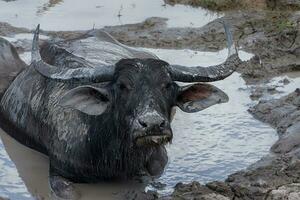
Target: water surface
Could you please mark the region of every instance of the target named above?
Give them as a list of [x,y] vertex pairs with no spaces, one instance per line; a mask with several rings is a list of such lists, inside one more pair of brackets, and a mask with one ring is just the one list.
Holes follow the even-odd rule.
[[210,12],[204,9],[191,7],[182,5],[178,5],[172,6],[164,4],[163,0],[92,0],[87,1],[77,0],[34,0],[19,0],[6,2],[0,0],[0,22],[7,22],[15,26],[34,29],[39,22],[44,30],[85,30],[94,28],[101,28],[105,26],[117,25],[141,22],[147,18],[152,17],[164,17],[169,19],[168,24],[170,27],[202,26],[215,19],[219,16],[216,13]]
[[[230,99],[228,103],[213,106],[201,112],[190,114],[177,110],[172,126],[174,133],[174,139],[171,145],[167,146],[169,158],[169,162],[162,177],[154,180],[155,183],[159,182],[166,186],[158,189],[148,185],[145,189],[158,190],[162,195],[172,191],[172,189],[177,182],[186,182],[194,180],[204,183],[214,180],[223,180],[230,174],[234,172],[245,168],[267,154],[271,145],[277,140],[276,132],[269,126],[253,118],[247,111],[250,105],[254,103],[249,98],[250,90],[238,73],[235,73],[225,80],[213,83],[228,94]],[[2,186],[0,190],[0,196],[5,196],[15,199],[28,199],[30,194],[40,197],[49,197],[50,194],[48,186],[48,159],[44,156],[21,145],[5,134],[1,133],[2,138],[12,161],[8,157],[2,145],[0,148],[1,155],[0,162],[5,167],[0,169],[0,182]],[[174,64],[179,64],[191,66],[198,65],[206,66],[223,62],[226,58],[227,54],[227,50],[223,50],[215,53],[185,50],[146,49],[156,54],[162,59]],[[115,199],[118,195],[122,195],[132,188],[144,190],[144,186],[140,185],[123,183],[115,184],[107,184],[103,183],[95,185],[76,185],[83,195],[81,199],[97,199],[99,195],[106,199]],[[249,59],[252,55],[240,50],[240,56],[244,59]],[[29,63],[29,54],[25,53],[20,56]]]
[[[153,181],[162,183],[165,187],[158,189],[148,185],[146,189],[156,189],[162,194],[171,192],[173,186],[178,182],[183,182],[195,180],[203,183],[213,180],[224,180],[226,176],[238,170],[244,169],[264,155],[268,153],[270,146],[278,139],[275,131],[267,125],[256,120],[246,111],[253,102],[249,99],[250,89],[245,83],[239,74],[235,73],[225,80],[213,84],[225,91],[231,99],[228,103],[214,106],[198,113],[190,114],[177,110],[172,126],[174,133],[174,139],[172,144],[167,146],[169,158],[169,163],[162,177]],[[163,0],[104,0],[100,1],[90,0],[85,2],[77,0],[38,0],[34,1],[26,0],[20,0],[7,2],[0,0],[0,21],[10,23],[15,26],[26,27],[32,29],[40,22],[44,30],[74,30],[91,29],[94,25],[97,29],[107,25],[115,25],[141,22],[147,18],[156,16],[169,18],[168,25],[172,27],[202,26],[219,17],[215,14],[202,9],[179,5],[175,6],[163,5]],[[0,196],[8,197],[14,200],[27,200],[33,197],[49,199],[50,194],[48,184],[48,158],[18,143],[0,130],[1,139],[0,144]],[[227,49],[214,53],[186,50],[175,50],[147,49],[156,54],[161,58],[173,64],[181,64],[190,66],[197,65],[206,66],[223,62],[227,55]],[[107,199],[114,199],[132,189],[145,190],[144,186],[140,184],[117,183],[113,184],[104,183],[93,185],[75,185],[82,194],[82,199]],[[6,38],[12,41],[31,38],[31,34],[19,34],[12,38]],[[20,56],[27,62],[30,60],[30,52],[26,52]],[[241,51],[240,54],[243,59],[249,59],[252,55]]]
[[[178,181],[187,182],[195,180],[203,183],[215,180],[223,180],[230,174],[241,169],[245,168],[256,161],[263,155],[267,154],[271,145],[277,140],[276,132],[269,126],[253,118],[247,111],[250,105],[255,104],[249,99],[250,90],[238,73],[235,73],[227,79],[212,83],[227,93],[230,99],[228,103],[216,105],[197,113],[190,114],[182,112],[178,108],[173,123],[174,137],[173,144],[168,147],[170,161],[165,173],[159,180],[174,186]],[[216,53],[187,50],[156,50],[152,49],[151,51],[157,54],[161,58],[171,63],[192,66],[198,65],[207,66],[217,64],[223,62],[227,55],[227,49],[223,50]],[[241,59],[246,60],[250,59],[252,55],[240,50],[239,55]],[[166,187],[164,191],[170,191],[171,187]]]

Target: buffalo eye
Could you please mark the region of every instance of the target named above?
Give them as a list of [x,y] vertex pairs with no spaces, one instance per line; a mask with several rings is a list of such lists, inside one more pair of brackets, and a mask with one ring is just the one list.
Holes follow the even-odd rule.
[[172,87],[172,83],[170,82],[171,83],[166,83],[162,85],[162,88],[166,90],[166,91],[170,89]]
[[133,88],[128,85],[124,83],[120,83],[119,82],[118,87],[121,91],[130,90]]
[[119,85],[119,89],[122,90],[126,89],[126,85],[122,83],[120,84]]
[[170,89],[172,87],[172,83],[167,83],[165,86],[166,89]]

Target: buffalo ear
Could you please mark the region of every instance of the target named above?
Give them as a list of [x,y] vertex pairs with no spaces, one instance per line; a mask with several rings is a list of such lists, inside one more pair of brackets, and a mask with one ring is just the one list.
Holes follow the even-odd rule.
[[182,110],[189,113],[197,112],[205,109],[215,104],[228,102],[229,98],[228,97],[223,91],[212,85],[208,84],[197,83],[197,84],[188,85],[188,86],[181,87],[179,94],[177,97],[177,106]]
[[89,85],[85,86],[80,86],[70,90],[60,98],[59,103],[61,106],[78,110],[86,114],[91,115],[99,115],[105,112],[110,102],[109,97],[109,95],[106,89],[94,87]]

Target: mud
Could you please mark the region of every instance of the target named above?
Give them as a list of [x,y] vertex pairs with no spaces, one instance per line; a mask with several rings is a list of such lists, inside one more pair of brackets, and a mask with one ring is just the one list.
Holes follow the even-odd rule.
[[166,28],[166,19],[158,18],[151,18],[142,23],[137,24],[108,27],[103,28],[122,42],[129,45],[134,46],[156,47],[163,48],[175,48],[180,49],[184,48],[207,51],[216,51],[225,48],[226,42],[223,27],[221,22],[225,21],[229,24],[234,34],[235,41],[242,49],[257,55],[249,61],[243,64],[237,71],[241,73],[246,80],[253,81],[264,79],[268,77],[272,77],[285,72],[300,70],[300,37],[299,33],[300,27],[300,14],[294,13],[266,12],[242,12],[228,13],[224,16],[200,28]]
[[220,200],[235,199],[233,200],[246,199],[265,200],[294,199],[300,199],[300,139],[299,135],[300,131],[300,89],[298,88],[292,93],[277,100],[265,101],[260,102],[249,110],[252,114],[261,120],[272,125],[278,130],[279,140],[272,146],[270,155],[263,158],[259,161],[251,166],[246,170],[235,173],[231,175],[223,182],[212,182],[202,185],[198,182],[194,182],[187,184],[179,183],[175,186],[175,190],[172,195],[159,198],[162,199],[198,199],[209,200],[213,199]]
[[[118,40],[126,45],[151,48],[182,49],[191,49],[205,51],[217,51],[225,48],[226,42],[223,27],[221,23],[224,19],[231,27],[235,41],[240,48],[256,55],[251,60],[243,63],[237,71],[241,73],[248,84],[256,83],[267,83],[269,79],[287,72],[300,71],[300,12],[292,12],[267,11],[261,12],[253,11],[241,12],[227,12],[223,17],[213,21],[202,27],[198,28],[187,27],[183,28],[172,28],[167,26],[167,19],[154,17],[140,23],[106,27],[102,29],[112,34]],[[194,182],[186,184],[178,183],[170,196],[159,197],[157,193],[153,191],[128,193],[128,199],[218,199],[222,200],[229,199],[264,199],[268,200],[283,199],[300,199],[300,112],[300,88],[290,94],[279,99],[261,101],[249,110],[256,118],[272,125],[278,131],[279,139],[271,148],[270,155],[263,158],[258,162],[252,165],[246,170],[232,174],[223,182],[211,182],[204,185]],[[256,86],[251,93],[252,100],[259,100],[266,92],[271,95],[281,93],[276,86],[268,86],[262,87]],[[85,31],[62,31],[58,32],[52,31],[44,31],[43,34],[57,40],[62,39],[69,39],[83,33]],[[9,36],[20,33],[29,33],[31,30],[13,27],[6,23],[0,23],[0,35]],[[29,50],[30,46],[23,43],[13,42],[20,52]],[[279,9],[282,1],[276,1],[276,5],[269,1],[269,9]],[[289,84],[289,80],[283,80],[283,84]]]
[[[257,118],[275,127],[278,131],[280,138],[271,148],[271,154],[253,165],[247,170],[238,172],[231,175],[223,182],[211,182],[205,185],[195,182],[184,184],[180,183],[176,185],[175,190],[170,196],[161,197],[154,191],[128,193],[127,199],[202,199],[206,200],[247,199],[264,199],[268,200],[287,199],[300,199],[300,193],[300,139],[299,135],[300,131],[300,93],[299,89],[293,93],[278,100],[261,102],[250,110]],[[268,16],[256,13],[240,14],[228,15],[224,17],[232,25],[236,41],[241,48],[255,54],[255,57],[246,63],[238,70],[248,82],[259,82],[286,72],[299,71],[300,58],[299,15],[292,15],[286,16],[285,26],[290,26],[282,28],[274,20],[270,25],[266,19],[272,19],[277,20],[278,18],[272,14]],[[167,48],[187,48],[201,50],[219,50],[225,47],[225,39],[222,25],[217,20],[201,28],[166,28],[165,19],[157,18],[152,18],[140,24],[103,28],[125,44],[136,46]],[[262,93],[267,92],[271,94],[277,93],[276,87],[267,87]],[[241,17],[246,20],[241,22]]]
[[258,10],[256,9],[264,10],[268,9],[269,10],[299,10],[300,8],[300,2],[296,0],[242,0],[238,1],[234,0],[164,0],[166,4],[174,5],[178,4],[189,5],[195,7],[201,7],[212,10],[217,11],[223,11],[240,9],[241,10],[246,10],[251,9]]
[[[275,153],[287,153],[291,151],[295,147],[297,147],[297,142],[300,142],[300,139],[296,138],[300,131],[300,89],[298,88],[292,93],[278,100],[261,101],[255,106],[248,110],[256,117],[262,121],[271,124],[275,128],[276,128],[280,136],[280,140],[273,146],[271,150]],[[287,139],[290,137],[293,141]]]
[[[206,51],[217,51],[226,48],[226,41],[223,28],[222,21],[226,21],[231,26],[231,30],[234,34],[235,41],[240,48],[256,55],[250,61],[246,62],[237,69],[248,82],[259,81],[268,78],[276,76],[282,73],[300,70],[300,36],[299,32],[300,28],[300,12],[258,11],[227,12],[224,16],[213,21],[200,28],[190,27],[167,27],[167,18],[152,17],[140,23],[115,26],[107,26],[102,29],[108,32],[121,42],[127,45],[139,47],[175,49],[188,49]],[[44,31],[43,34],[50,36],[54,39],[68,39],[73,38],[83,33],[85,31]],[[5,23],[1,23],[0,35],[8,36],[14,33],[28,33],[30,30],[13,27]],[[21,51],[28,51],[30,47],[30,40],[27,45],[21,42],[13,44]]]
[[252,8],[266,9],[267,7],[267,2],[264,0],[253,0],[255,1],[245,0],[236,1],[234,0],[165,0],[166,4],[174,5],[178,4],[189,5],[195,7],[201,7],[215,11],[223,11],[237,9],[244,9],[248,8],[254,9]]
[[25,28],[20,28],[12,26],[9,24],[5,22],[0,22],[0,35],[3,36],[10,36],[20,33],[28,33],[31,31]]
[[[142,23],[109,27],[102,28],[111,34],[118,40],[127,45],[133,46],[153,48],[184,49],[189,49],[205,51],[216,51],[225,48],[226,42],[223,27],[221,22],[226,21],[231,27],[236,42],[240,48],[256,55],[256,56],[249,61],[244,63],[237,71],[241,73],[244,78],[250,82],[268,78],[287,72],[300,70],[300,36],[299,32],[300,28],[300,13],[262,12],[250,11],[252,12],[240,12],[228,13],[224,16],[200,28],[168,28],[166,23],[167,19],[161,18],[150,18]],[[71,35],[62,32],[55,35],[65,38]]]

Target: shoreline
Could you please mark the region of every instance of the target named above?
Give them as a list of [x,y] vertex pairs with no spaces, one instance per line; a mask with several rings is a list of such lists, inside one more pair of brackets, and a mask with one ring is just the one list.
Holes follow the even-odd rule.
[[[244,12],[226,13],[224,17],[215,20],[200,28],[167,28],[166,18],[150,18],[141,23],[117,26],[104,27],[103,29],[112,35],[122,43],[132,46],[159,48],[190,49],[208,51],[216,51],[225,48],[225,35],[220,20],[226,20],[234,34],[235,42],[243,49],[255,55],[252,59],[242,64],[238,71],[248,84],[254,84],[255,89],[259,88],[258,83],[267,82],[272,78],[279,76],[283,73],[300,71],[300,37],[299,33],[300,27],[300,14],[295,12],[287,12],[270,11],[260,12],[250,11]],[[296,89],[295,91],[286,96],[276,99],[261,101],[253,107],[249,108],[249,112],[258,119],[276,128],[280,139],[271,147],[270,154],[251,166],[246,170],[237,172],[229,176],[224,182],[216,181],[202,185],[197,182],[186,184],[178,183],[170,196],[158,197],[158,193],[152,192],[138,194],[138,198],[149,199],[189,199],[194,198],[207,199],[265,199],[269,200],[285,198],[300,198],[300,110],[300,90]],[[57,39],[69,39],[84,33],[84,31],[42,31],[42,34]],[[0,23],[0,35],[9,36],[22,33],[30,33],[33,31],[23,28],[17,28],[5,23]],[[13,42],[19,52],[27,51],[30,46],[30,40]],[[255,96],[255,90],[250,94]],[[281,22],[275,21],[280,18]]]

